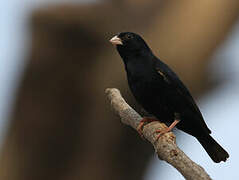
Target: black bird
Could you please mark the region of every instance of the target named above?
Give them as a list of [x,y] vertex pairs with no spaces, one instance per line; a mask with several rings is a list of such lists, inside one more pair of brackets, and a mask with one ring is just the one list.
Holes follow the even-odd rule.
[[[200,143],[214,162],[218,163],[227,159],[229,155],[210,135],[211,131],[207,126],[198,107],[195,102],[189,91],[175,73],[164,63],[154,55],[146,43],[140,36],[135,33],[129,32],[122,32],[112,38],[110,42],[116,46],[118,52],[123,60],[127,74],[128,83],[131,90],[138,103],[148,112],[158,118],[162,122],[169,124],[171,124],[165,131],[160,133],[158,137],[163,133],[170,131],[175,126],[179,129],[195,137]],[[141,122],[139,130],[144,122],[152,121],[152,119],[144,118]]]

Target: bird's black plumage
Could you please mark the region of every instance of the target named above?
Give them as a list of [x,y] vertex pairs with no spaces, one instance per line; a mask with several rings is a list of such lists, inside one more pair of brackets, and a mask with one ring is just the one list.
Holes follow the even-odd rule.
[[124,63],[127,74],[128,82],[130,88],[138,103],[142,105],[144,109],[155,116],[161,121],[167,123],[172,123],[175,119],[175,114],[179,115],[180,121],[176,127],[181,130],[197,138],[214,162],[226,161],[229,156],[227,152],[210,136],[211,131],[207,126],[199,109],[187,88],[185,86],[175,73],[164,63],[154,55],[144,40],[137,34],[129,32],[124,32],[119,34],[112,39],[112,43],[115,44],[118,51]]

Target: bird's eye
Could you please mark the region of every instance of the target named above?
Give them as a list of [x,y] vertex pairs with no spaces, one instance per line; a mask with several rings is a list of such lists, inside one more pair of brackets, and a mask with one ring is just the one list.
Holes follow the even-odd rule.
[[133,37],[133,35],[129,34],[127,34],[126,37],[126,39],[132,39]]

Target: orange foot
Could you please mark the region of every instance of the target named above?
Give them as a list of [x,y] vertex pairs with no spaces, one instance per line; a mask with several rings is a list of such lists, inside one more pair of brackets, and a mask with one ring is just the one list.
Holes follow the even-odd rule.
[[178,123],[179,122],[181,121],[179,120],[175,120],[170,126],[162,130],[156,130],[155,133],[159,133],[157,136],[156,141],[163,135],[166,133],[171,131]]
[[143,117],[143,118],[140,122],[137,128],[137,130],[141,137],[143,138],[143,132],[142,134],[143,127],[145,123],[149,123],[155,121],[159,121],[157,119],[149,117]]

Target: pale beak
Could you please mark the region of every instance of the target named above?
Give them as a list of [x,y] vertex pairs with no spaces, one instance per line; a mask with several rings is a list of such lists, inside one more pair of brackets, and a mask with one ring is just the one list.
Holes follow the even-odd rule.
[[110,42],[114,45],[123,45],[122,41],[121,40],[118,36],[114,36],[111,40],[110,38]]

